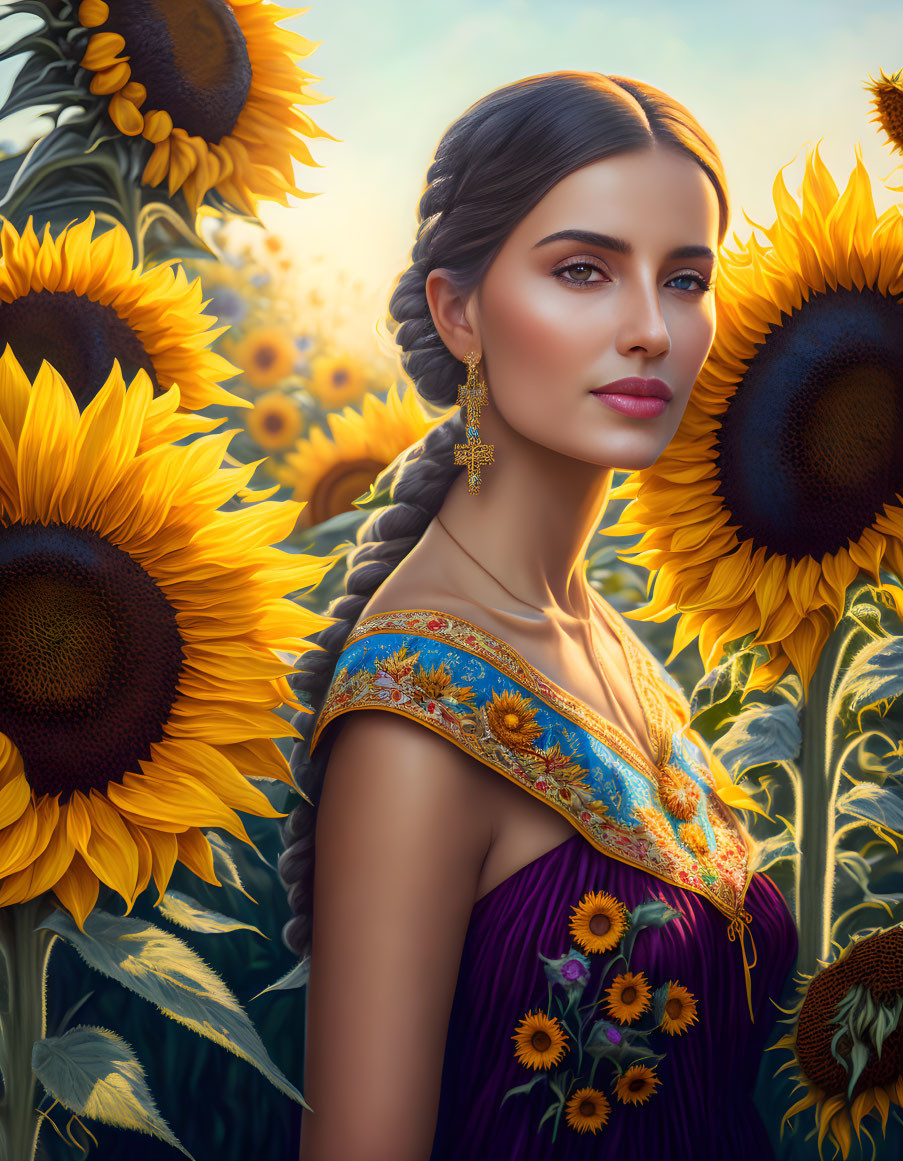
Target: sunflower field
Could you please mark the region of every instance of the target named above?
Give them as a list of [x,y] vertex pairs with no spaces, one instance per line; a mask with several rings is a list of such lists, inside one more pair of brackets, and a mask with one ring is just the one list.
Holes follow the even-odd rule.
[[[18,73],[0,118],[28,111],[50,123],[26,149],[0,157],[0,1064],[0,1161],[118,1158],[294,1157],[303,1101],[304,972],[280,938],[290,911],[277,869],[283,820],[298,798],[287,761],[300,712],[290,676],[342,587],[345,556],[368,512],[389,502],[400,457],[445,417],[422,406],[392,357],[354,336],[362,287],[331,271],[327,254],[299,270],[286,244],[258,221],[260,204],[311,197],[296,184],[324,130],[316,78],[303,67],[317,45],[284,25],[301,13],[268,0],[23,0],[0,8],[4,59],[16,57]],[[858,155],[842,192],[814,148],[797,199],[776,175],[773,220],[721,251],[715,342],[674,440],[653,467],[617,476],[611,506],[588,551],[588,579],[626,617],[691,698],[695,726],[708,742],[756,842],[755,866],[777,882],[798,921],[801,952],[783,1032],[762,1064],[759,1099],[780,1161],[821,1157],[825,1141],[846,1159],[874,1137],[881,1157],[903,1154],[903,379],[903,204],[877,215],[870,176]],[[616,1019],[636,1038],[653,1012],[667,1035],[682,1035],[696,1020],[696,999],[681,984],[624,971],[599,1000],[605,1017],[585,1032],[591,1056]],[[603,1132],[613,1102],[643,1105],[659,1085],[653,1068],[636,1065],[609,1097],[590,1084],[561,1107],[577,1132]],[[605,913],[614,934],[642,921],[595,895],[575,915],[572,952],[545,967],[578,993],[592,939],[588,918]],[[525,1070],[556,1065],[565,1041],[554,1014],[529,1011],[511,1036]],[[869,81],[877,123],[894,153],[903,150],[903,72]]]

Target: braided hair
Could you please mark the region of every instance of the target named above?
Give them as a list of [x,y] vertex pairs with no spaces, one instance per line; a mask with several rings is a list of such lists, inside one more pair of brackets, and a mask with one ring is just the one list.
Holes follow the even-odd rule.
[[[728,206],[724,175],[716,146],[687,110],[666,94],[642,82],[593,73],[557,72],[528,78],[498,89],[474,104],[446,130],[438,145],[418,207],[418,229],[409,267],[400,275],[389,303],[388,328],[402,352],[401,363],[423,400],[446,409],[454,404],[466,369],[446,348],[432,321],[425,290],[427,277],[434,268],[444,268],[464,295],[477,287],[511,231],[557,182],[580,167],[620,153],[661,144],[688,154],[700,165],[716,189],[720,211],[719,242],[727,230]],[[315,648],[303,655],[291,680],[298,697],[310,708],[295,715],[294,724],[300,734],[291,757],[291,771],[304,797],[282,825],[285,848],[278,865],[293,915],[283,929],[283,940],[300,959],[311,953],[315,813],[329,752],[325,745],[311,759],[309,741],[345,642],[373,594],[419,540],[442,505],[461,466],[454,464],[453,443],[464,441],[464,423],[460,410],[432,430],[395,462],[390,505],[371,514],[358,530],[356,545],[349,554],[344,594],[332,602],[327,611],[336,621],[314,637]]]

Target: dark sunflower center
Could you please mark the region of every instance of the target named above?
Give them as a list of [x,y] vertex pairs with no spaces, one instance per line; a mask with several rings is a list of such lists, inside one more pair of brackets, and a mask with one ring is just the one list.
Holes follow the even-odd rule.
[[129,383],[139,369],[145,370],[151,379],[156,395],[160,390],[151,360],[136,332],[110,307],[71,291],[59,292],[40,291],[29,293],[9,303],[0,303],[0,352],[9,344],[27,375],[33,379],[45,358],[62,375],[81,409],[87,405],[108,377],[114,360],[118,358],[125,380]]
[[271,411],[266,413],[263,419],[263,428],[268,432],[274,434],[279,434],[284,430],[286,421],[283,413]]
[[21,752],[28,781],[36,794],[60,794],[65,802],[74,790],[103,789],[126,772],[140,773],[139,760],[148,760],[150,744],[160,740],[175,696],[183,659],[181,638],[173,609],[153,580],[128,554],[90,530],[55,524],[18,524],[0,528],[0,728]]
[[596,1114],[596,1107],[594,1102],[588,1099],[581,1100],[579,1107],[579,1112],[583,1117],[590,1117]]
[[596,914],[590,919],[589,924],[590,931],[597,936],[606,935],[611,928],[611,920],[609,916],[604,914]]
[[276,348],[273,344],[265,343],[260,345],[255,349],[253,359],[254,364],[259,370],[266,371],[270,370],[277,360],[278,354]]
[[349,374],[347,370],[335,370],[332,375],[332,382],[335,387],[339,388],[345,385],[349,378]]
[[352,510],[352,501],[363,494],[377,475],[387,466],[385,462],[374,459],[364,458],[337,464],[323,474],[313,490],[308,503],[311,522],[315,524],[346,511]]
[[678,1019],[682,1014],[683,1010],[683,1006],[680,1000],[676,999],[669,999],[665,1006],[665,1011],[671,1019]]
[[623,1004],[629,1005],[634,1003],[637,998],[637,992],[636,988],[632,986],[628,986],[622,990],[620,999]]
[[646,1087],[647,1083],[646,1078],[639,1077],[629,1081],[628,1088],[631,1093],[639,1093]]
[[[891,1006],[903,990],[903,930],[897,927],[877,934],[855,945],[847,956],[816,975],[808,989],[798,1017],[796,1053],[804,1076],[830,1096],[846,1092],[850,1076],[832,1052],[832,1040],[840,1029],[835,1020],[839,1004],[854,986],[859,985],[869,990],[873,1003]],[[865,1020],[862,1032],[862,1044],[868,1053],[867,1062],[852,1092],[853,1100],[866,1090],[893,1083],[903,1070],[903,1021],[884,1037],[880,1056],[874,1049],[874,1037]],[[836,1050],[842,1054],[849,1054],[853,1046],[850,1036],[845,1031],[838,1039]]]
[[719,487],[740,539],[751,538],[758,545],[796,560],[835,553],[859,537],[903,487],[903,302],[872,290],[839,290],[812,296],[765,337],[721,420],[718,463]]
[[542,1030],[537,1030],[532,1037],[532,1044],[535,1050],[542,1052],[547,1051],[551,1045],[551,1039],[548,1033]]
[[175,126],[215,144],[233,130],[250,91],[252,71],[244,35],[229,4],[222,0],[117,0],[102,31],[115,31],[124,37],[133,80],[142,83],[147,91],[146,108],[169,112]]

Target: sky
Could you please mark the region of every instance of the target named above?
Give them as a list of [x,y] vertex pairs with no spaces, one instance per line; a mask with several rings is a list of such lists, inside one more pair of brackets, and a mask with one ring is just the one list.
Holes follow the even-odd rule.
[[[495,88],[525,76],[562,69],[584,69],[638,78],[665,90],[687,106],[714,139],[725,163],[733,211],[730,229],[746,240],[751,229],[743,214],[766,225],[774,219],[771,186],[781,166],[791,192],[799,189],[806,147],[821,139],[820,153],[842,189],[854,164],[857,141],[874,183],[879,211],[901,196],[879,187],[884,179],[903,185],[903,174],[870,118],[869,98],[862,86],[869,76],[903,67],[903,7],[898,0],[813,2],[796,0],[617,0],[378,0],[315,0],[308,10],[285,24],[320,44],[303,65],[321,79],[314,88],[333,100],[310,109],[314,119],[340,141],[314,140],[310,147],[322,168],[298,167],[300,187],[319,196],[286,207],[264,206],[263,222],[282,236],[301,268],[317,255],[324,256],[317,268],[364,284],[362,307],[372,326],[385,305],[415,239],[416,209],[433,151],[444,129],[472,103]],[[0,138],[21,134],[29,126],[0,127]]]

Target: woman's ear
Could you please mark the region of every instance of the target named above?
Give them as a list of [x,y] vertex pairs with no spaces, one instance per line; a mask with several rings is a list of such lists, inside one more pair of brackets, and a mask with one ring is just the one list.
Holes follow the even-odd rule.
[[469,352],[482,353],[482,348],[476,303],[476,294],[463,295],[446,269],[437,267],[428,274],[425,285],[426,297],[435,328],[451,354],[462,363]]

